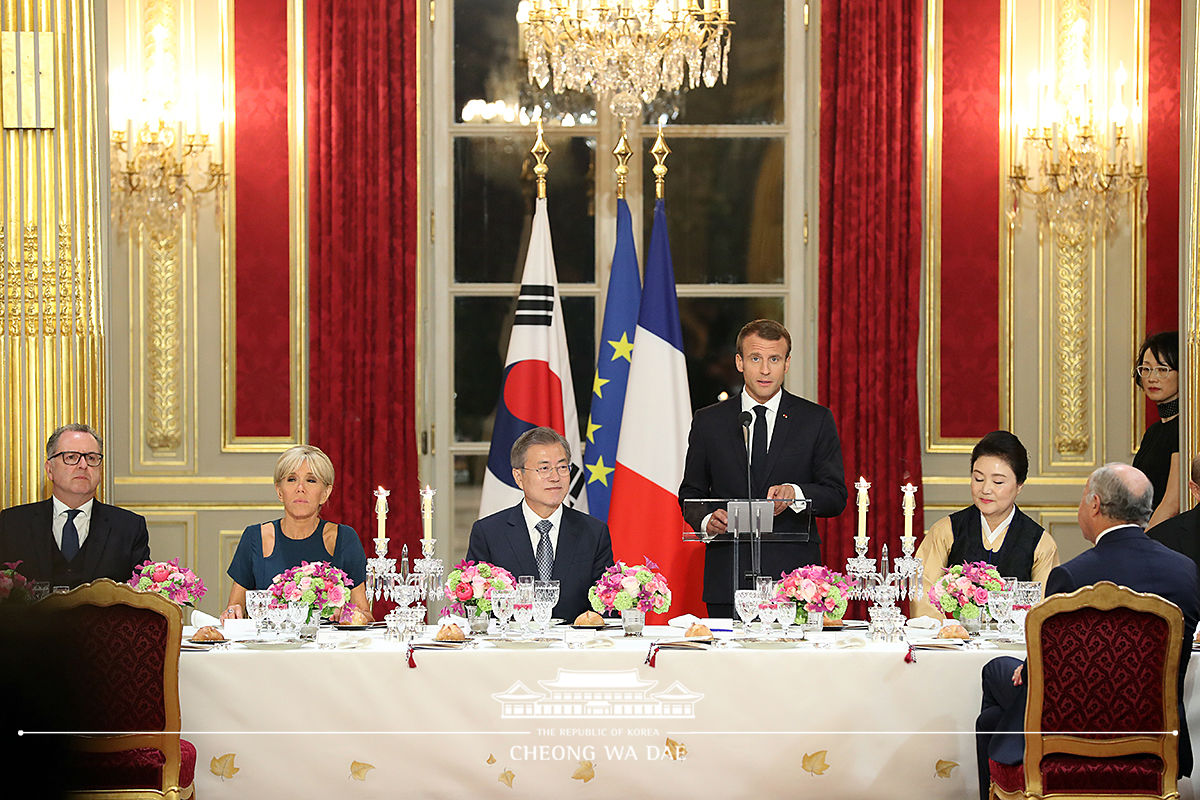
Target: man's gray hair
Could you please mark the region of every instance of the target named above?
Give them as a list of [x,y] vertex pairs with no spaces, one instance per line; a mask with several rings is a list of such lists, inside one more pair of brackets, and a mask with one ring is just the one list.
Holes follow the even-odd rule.
[[1094,471],[1088,479],[1086,493],[1088,497],[1095,496],[1100,500],[1100,512],[1110,518],[1118,521],[1145,527],[1153,512],[1154,489],[1147,479],[1144,491],[1140,491],[1128,485],[1127,479],[1114,467],[1123,465],[1107,464]]
[[46,444],[46,458],[49,459],[55,454],[57,444],[63,433],[70,432],[77,432],[90,434],[96,439],[99,450],[103,454],[103,439],[97,431],[88,425],[80,423],[72,423],[57,428],[49,437]]
[[510,452],[510,462],[513,469],[523,469],[527,452],[532,446],[560,444],[564,450],[568,461],[571,457],[571,450],[568,441],[559,433],[548,427],[537,427],[526,432],[517,439]]

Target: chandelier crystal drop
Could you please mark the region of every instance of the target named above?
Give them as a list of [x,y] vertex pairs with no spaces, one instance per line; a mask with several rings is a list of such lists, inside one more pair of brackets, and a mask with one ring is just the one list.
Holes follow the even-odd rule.
[[608,97],[611,111],[621,117],[634,116],[661,91],[674,92],[683,88],[710,87],[727,80],[732,23],[725,0],[667,0],[522,0],[517,11],[521,46],[528,64],[528,82],[542,89],[550,85],[555,93],[566,89],[592,93],[599,97]]

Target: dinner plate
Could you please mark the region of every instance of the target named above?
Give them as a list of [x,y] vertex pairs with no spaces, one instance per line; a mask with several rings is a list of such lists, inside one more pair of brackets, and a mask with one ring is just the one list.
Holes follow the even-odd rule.
[[561,643],[562,640],[554,638],[510,639],[505,639],[497,637],[488,637],[483,640],[487,641],[497,648],[522,650],[533,649],[543,649],[548,648],[557,643]]
[[292,650],[300,648],[306,643],[298,640],[245,640],[240,643],[245,647],[254,650]]
[[806,640],[802,639],[789,637],[787,638],[779,638],[763,639],[755,638],[736,640],[742,647],[749,649],[774,650],[781,649],[788,649],[797,647]]

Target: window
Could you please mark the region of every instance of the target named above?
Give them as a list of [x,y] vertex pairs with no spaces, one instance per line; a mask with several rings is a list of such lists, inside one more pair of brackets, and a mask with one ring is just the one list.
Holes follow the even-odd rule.
[[[535,128],[521,123],[536,107],[547,122],[549,215],[580,425],[586,425],[608,274],[615,238],[615,162],[611,154],[621,129],[606,107],[583,95],[555,96],[529,86],[517,43],[516,0],[455,0],[439,3],[426,55],[430,84],[426,195],[435,237],[422,266],[431,323],[423,400],[436,430],[436,454],[422,464],[437,480],[439,513],[453,513],[452,533],[443,554],[451,565],[463,556],[478,507],[515,298],[523,266],[534,202],[531,148]],[[659,99],[644,117],[629,122],[628,134],[634,154],[626,196],[633,213],[639,263],[644,267],[654,209],[653,146],[658,118],[667,117],[666,205],[693,408],[709,404],[742,385],[733,363],[733,340],[742,323],[759,316],[780,319],[791,327],[798,357],[793,363],[794,387],[806,395],[815,383],[815,368],[804,374],[816,351],[815,320],[799,311],[815,288],[815,241],[807,244],[805,207],[817,191],[805,168],[815,144],[815,117],[808,109],[810,78],[803,3],[799,0],[730,0],[734,23],[728,83]]]

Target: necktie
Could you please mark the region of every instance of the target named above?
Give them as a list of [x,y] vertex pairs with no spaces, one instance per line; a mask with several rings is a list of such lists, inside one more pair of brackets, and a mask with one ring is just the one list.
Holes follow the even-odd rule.
[[74,518],[83,512],[78,509],[71,509],[67,511],[67,519],[63,527],[62,534],[61,551],[63,556],[68,562],[74,559],[80,549],[78,533],[75,525]]
[[751,490],[753,495],[752,499],[764,497],[766,492],[766,467],[765,463],[767,452],[766,406],[758,405],[754,408],[756,419],[752,435],[751,450],[751,472],[753,484]]
[[535,528],[540,534],[536,555],[536,559],[538,566],[539,580],[550,580],[552,571],[554,558],[553,547],[549,535],[553,525],[548,519],[543,519],[536,524]]

